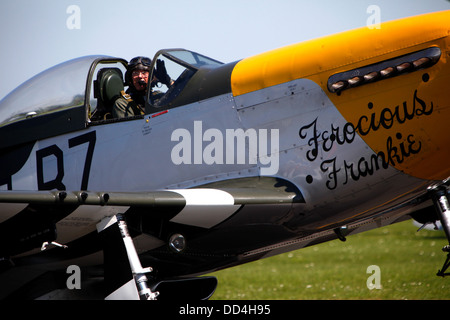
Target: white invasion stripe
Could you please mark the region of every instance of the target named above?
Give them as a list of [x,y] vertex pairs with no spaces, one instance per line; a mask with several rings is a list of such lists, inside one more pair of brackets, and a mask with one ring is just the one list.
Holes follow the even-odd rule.
[[28,205],[26,202],[25,204],[19,203],[1,203],[0,206],[0,223],[3,222],[17,214],[27,207]]
[[[118,213],[122,213],[129,209],[128,207],[116,206],[106,206],[82,205],[69,215],[56,223],[57,229],[57,239],[56,241],[64,244],[74,240],[96,230],[97,224],[104,218],[113,216]],[[102,230],[97,230],[99,232]]]
[[105,300],[140,300],[138,290],[137,292],[136,284],[134,279],[132,279],[113,292],[106,297]]
[[235,205],[233,196],[224,191],[215,189],[176,189],[167,191],[175,192],[183,196],[186,201],[186,205],[180,213],[170,220],[172,222],[206,228],[210,228],[224,221],[236,212],[240,207],[240,205]]

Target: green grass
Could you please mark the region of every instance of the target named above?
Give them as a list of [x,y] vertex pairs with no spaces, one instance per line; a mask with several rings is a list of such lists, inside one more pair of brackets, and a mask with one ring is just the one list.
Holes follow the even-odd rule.
[[[389,299],[393,300],[406,299],[450,299],[450,277],[443,278],[435,275],[442,266],[446,256],[441,248],[448,243],[443,231],[424,230],[417,232],[417,228],[410,220],[348,237],[346,243],[336,240],[216,272],[211,274],[218,278],[219,285],[211,300],[255,300],[342,299]],[[371,265],[377,265],[380,269],[381,289],[368,290],[367,281],[372,274],[367,272],[367,268]]]

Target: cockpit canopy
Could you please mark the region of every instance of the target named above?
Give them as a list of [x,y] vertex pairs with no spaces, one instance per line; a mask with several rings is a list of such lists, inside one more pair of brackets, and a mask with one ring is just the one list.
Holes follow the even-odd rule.
[[90,67],[95,57],[84,57],[66,62],[53,67],[41,73],[27,81],[13,91],[1,101],[0,108],[0,126],[2,126],[36,116],[44,115],[53,112],[84,105],[85,101],[86,79],[88,75]]
[[[68,61],[55,66],[41,73],[25,82],[0,101],[0,130],[7,135],[14,136],[13,142],[3,141],[8,139],[3,139],[0,143],[0,149],[14,144],[32,141],[85,128],[92,124],[103,124],[130,119],[111,119],[111,109],[114,102],[127,87],[124,81],[124,76],[128,65],[126,60],[104,56],[87,56]],[[222,63],[197,53],[182,49],[160,50],[152,60],[151,73],[155,72],[157,61],[164,61],[168,73],[173,81],[173,85],[169,88],[164,86],[157,82],[148,92],[146,114],[192,102],[197,99],[196,92],[203,91],[196,87],[202,84],[193,80],[195,73],[222,67]],[[158,101],[152,99],[151,92],[156,89],[160,95]]]

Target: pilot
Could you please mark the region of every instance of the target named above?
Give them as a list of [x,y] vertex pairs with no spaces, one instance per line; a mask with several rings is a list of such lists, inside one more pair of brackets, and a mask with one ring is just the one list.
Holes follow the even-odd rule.
[[[142,56],[138,56],[130,60],[125,77],[125,82],[129,87],[126,92],[122,91],[121,96],[114,104],[112,114],[114,118],[122,118],[145,114],[145,102],[147,94],[148,82],[150,74],[151,59]],[[163,61],[158,60],[154,78],[151,83],[152,88],[158,81],[169,85],[173,82],[167,74]]]

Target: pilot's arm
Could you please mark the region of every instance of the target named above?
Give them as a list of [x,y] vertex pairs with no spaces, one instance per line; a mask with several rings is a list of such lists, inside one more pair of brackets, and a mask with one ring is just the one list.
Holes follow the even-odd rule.
[[169,88],[173,83],[172,79],[170,77],[167,73],[167,70],[166,70],[164,61],[158,59],[156,63],[156,67],[155,74],[156,78],[163,84],[164,84]]

